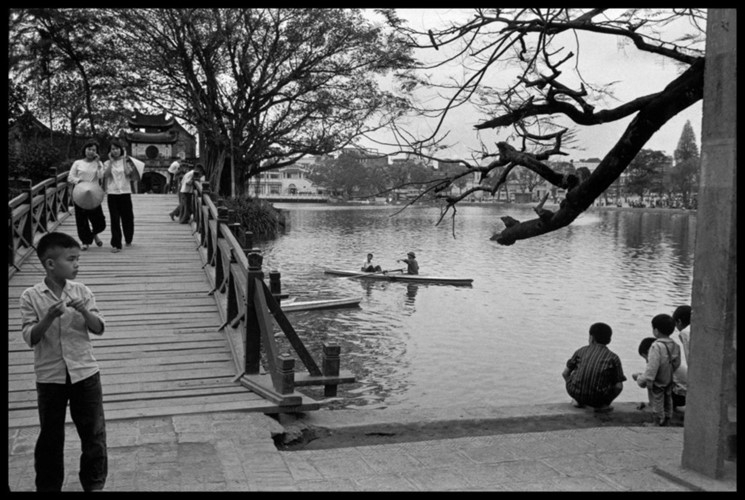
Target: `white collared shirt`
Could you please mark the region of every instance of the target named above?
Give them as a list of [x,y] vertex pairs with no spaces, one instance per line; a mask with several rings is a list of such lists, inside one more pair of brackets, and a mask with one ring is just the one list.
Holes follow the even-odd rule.
[[91,163],[85,159],[81,159],[74,161],[68,174],[68,182],[75,184],[82,182],[89,182],[96,181],[102,177],[101,163],[100,160],[95,160]]
[[115,160],[108,160],[105,162],[105,166],[111,166],[111,171],[106,180],[106,190],[107,194],[130,194],[132,193],[130,176],[127,176],[124,172],[125,159],[122,157]]
[[[43,280],[42,282],[24,290],[20,298],[20,308],[22,319],[22,335],[25,341],[34,351],[34,366],[37,383],[50,383],[65,384],[67,371],[73,384],[93,375],[99,371],[99,366],[93,355],[91,341],[85,319],[81,313],[71,307],[66,307],[64,313],[54,320],[37,344],[31,346],[31,330],[46,314],[49,308],[59,300]],[[104,318],[98,309],[92,291],[82,283],[67,280],[61,297],[68,301],[72,298],[80,298],[84,300],[85,307],[99,318],[105,330]]]

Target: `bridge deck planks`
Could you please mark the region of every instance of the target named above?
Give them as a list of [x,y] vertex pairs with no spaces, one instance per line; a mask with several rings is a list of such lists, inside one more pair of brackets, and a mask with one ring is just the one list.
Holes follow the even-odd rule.
[[[235,380],[237,374],[230,345],[220,327],[222,320],[199,254],[192,226],[170,221],[168,214],[177,203],[175,195],[139,195],[132,195],[135,214],[135,233],[133,245],[116,254],[111,253],[109,226],[103,233],[104,247],[93,246],[81,254],[79,274],[76,279],[91,288],[106,322],[106,330],[101,337],[93,335],[94,354],[100,364],[106,418],[110,420],[181,414],[240,410],[270,413],[280,411],[277,405],[248,390]],[[35,256],[30,256],[8,282],[8,350],[9,428],[38,425],[32,351],[22,340],[18,300],[24,289],[37,283],[43,278],[43,269]],[[74,216],[69,216],[57,230],[76,236]],[[294,409],[300,411],[318,406],[308,398],[308,404]],[[104,211],[109,224],[108,209],[104,200]]]

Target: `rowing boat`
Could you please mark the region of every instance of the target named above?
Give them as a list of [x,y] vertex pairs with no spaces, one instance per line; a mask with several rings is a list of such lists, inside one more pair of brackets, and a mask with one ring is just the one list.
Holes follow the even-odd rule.
[[332,275],[368,279],[421,283],[429,283],[465,286],[471,285],[473,280],[468,278],[447,277],[439,276],[411,275],[405,273],[395,272],[365,272],[335,269],[325,269],[323,273]]
[[282,301],[281,305],[281,309],[285,312],[303,311],[321,309],[328,309],[348,307],[358,307],[363,297],[356,297],[354,298],[331,299],[308,301]]

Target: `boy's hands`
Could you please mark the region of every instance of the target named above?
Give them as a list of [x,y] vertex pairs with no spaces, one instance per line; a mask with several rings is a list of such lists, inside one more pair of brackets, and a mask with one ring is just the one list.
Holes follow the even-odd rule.
[[55,319],[63,314],[65,309],[65,304],[63,299],[51,305],[46,314],[52,319]]
[[77,311],[82,313],[86,311],[84,300],[79,298],[70,298],[72,299],[66,303],[67,307],[71,307]]

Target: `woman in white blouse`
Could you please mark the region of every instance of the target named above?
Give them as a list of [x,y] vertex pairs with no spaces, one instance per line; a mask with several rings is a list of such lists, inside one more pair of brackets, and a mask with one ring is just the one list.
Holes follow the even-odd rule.
[[112,252],[116,253],[122,251],[122,234],[126,245],[130,247],[134,234],[134,216],[131,196],[132,192],[132,182],[138,182],[140,178],[139,172],[126,153],[126,145],[122,140],[114,139],[111,143],[109,158],[104,164],[103,173],[104,183],[110,215]]
[[[102,246],[102,242],[98,236],[106,227],[106,220],[101,205],[91,209],[86,209],[74,203],[77,232],[83,250],[87,250],[94,240],[97,246]],[[84,158],[74,161],[68,174],[68,182],[74,185],[83,182],[98,182],[103,176],[103,166],[98,153],[98,141],[89,139],[83,146]]]

